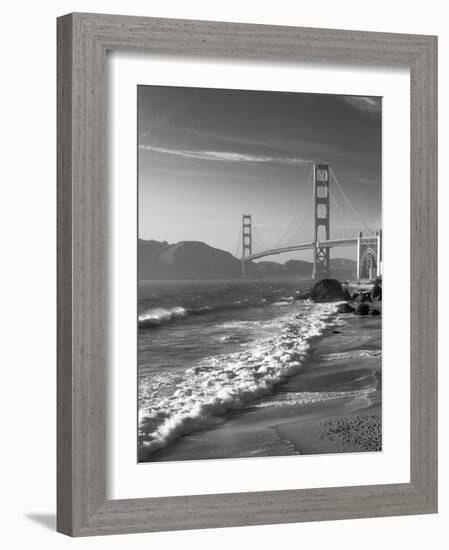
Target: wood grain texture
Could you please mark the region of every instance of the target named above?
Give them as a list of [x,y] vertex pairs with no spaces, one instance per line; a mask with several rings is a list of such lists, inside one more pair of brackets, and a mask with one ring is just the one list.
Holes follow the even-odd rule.
[[[431,513],[437,510],[437,189],[437,38],[430,36],[364,32],[86,14],[71,14],[58,19],[58,527],[59,531],[73,536],[295,522],[378,516]],[[107,293],[107,201],[105,108],[106,104],[106,51],[128,49],[152,53],[288,61],[390,65],[410,67],[411,76],[411,483],[352,487],[106,501],[106,463]]]
[[57,66],[57,94],[58,98],[57,113],[57,136],[58,144],[57,167],[57,252],[58,256],[57,267],[57,313],[58,319],[57,342],[57,471],[57,498],[58,504],[57,529],[70,534],[72,527],[72,503],[73,499],[72,484],[72,440],[71,436],[72,416],[72,384],[71,380],[72,350],[72,292],[71,276],[72,266],[71,249],[72,243],[71,222],[72,218],[71,173],[72,160],[71,149],[72,108],[71,93],[73,84],[71,46],[72,48],[72,26],[70,17],[58,20]]
[[438,310],[437,293],[437,248],[438,244],[437,225],[438,216],[437,207],[437,43],[435,39],[420,54],[411,67],[411,299],[411,479],[414,486],[428,497],[437,510],[437,314]]

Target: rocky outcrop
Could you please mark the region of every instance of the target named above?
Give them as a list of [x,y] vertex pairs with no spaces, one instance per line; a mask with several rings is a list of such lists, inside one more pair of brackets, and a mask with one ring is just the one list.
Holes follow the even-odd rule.
[[337,309],[337,313],[341,314],[342,313],[353,313],[355,310],[356,309],[346,302],[344,303],[339,305]]
[[370,310],[369,305],[365,303],[359,303],[356,308],[354,313],[356,314],[354,315],[362,315],[360,316],[368,315]]
[[351,301],[352,299],[351,295],[348,289],[347,288],[343,288],[343,299],[347,301]]
[[371,302],[371,299],[370,292],[362,292],[359,294],[354,298],[353,296],[353,300],[356,304],[357,303]]
[[374,284],[374,285],[370,291],[370,295],[371,301],[381,301],[382,299],[382,280],[381,278],[377,278]]
[[310,292],[310,298],[315,302],[325,302],[340,301],[345,299],[344,297],[345,295],[341,283],[336,279],[322,279],[313,286]]
[[310,289],[303,291],[298,291],[295,300],[301,300],[308,299],[317,302],[331,302],[340,301],[344,303],[337,305],[336,314],[347,314],[352,313],[356,315],[363,316],[369,315],[378,316],[382,314],[381,293],[381,280],[377,279],[373,288],[369,290],[364,289],[357,292],[351,291],[351,284],[349,283],[342,285],[337,279],[321,279]]

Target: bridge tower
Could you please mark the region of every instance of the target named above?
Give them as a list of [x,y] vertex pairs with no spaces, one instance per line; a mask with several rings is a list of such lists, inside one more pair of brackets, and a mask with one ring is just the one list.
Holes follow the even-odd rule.
[[243,214],[242,217],[242,277],[245,277],[247,274],[247,269],[245,257],[252,254],[252,220],[251,215]]
[[[329,176],[329,167],[328,163],[314,162],[313,171],[313,199],[314,237],[313,278],[314,279],[324,276],[328,276],[330,272],[330,247],[321,247],[319,244],[320,240],[330,240],[330,212],[329,207],[330,203],[329,186],[330,179]],[[320,235],[320,227],[324,228],[324,234]]]
[[365,236],[360,232],[357,239],[357,279],[373,279],[382,275],[382,230],[378,230],[375,235]]

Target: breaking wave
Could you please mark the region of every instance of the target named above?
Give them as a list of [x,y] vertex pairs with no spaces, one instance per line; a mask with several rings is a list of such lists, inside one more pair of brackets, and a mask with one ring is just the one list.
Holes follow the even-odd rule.
[[161,308],[163,307],[149,309],[144,313],[139,316],[138,320],[139,328],[152,328],[160,326],[176,319],[180,319],[186,317],[188,314],[188,310],[180,306],[170,308]]
[[333,353],[322,356],[322,360],[327,361],[332,361],[345,360],[359,358],[377,358],[382,356],[382,350],[370,350],[360,349],[358,350],[349,351]]
[[[168,307],[161,307],[151,308],[139,315],[138,320],[139,329],[147,329],[156,328],[173,321],[185,318],[191,315],[201,315],[219,311],[245,309],[243,308],[262,306],[268,302],[263,298],[255,301],[249,301],[248,299],[236,301],[231,304],[217,304],[213,306],[206,306],[191,308],[187,308],[182,306]],[[291,305],[293,298],[289,298],[283,301],[268,303],[269,306],[279,307]]]
[[187,370],[169,394],[158,392],[156,387],[149,386],[142,392],[143,402],[139,412],[139,454],[144,460],[153,452],[164,447],[170,442],[182,435],[219,421],[217,416],[231,409],[242,408],[247,403],[263,395],[269,394],[274,386],[300,370],[311,339],[321,335],[326,327],[335,319],[336,304],[322,303],[324,304],[308,304],[300,311],[291,312],[280,319],[280,330],[273,336],[258,339],[251,346],[242,351],[214,356],[203,360],[194,367]]
[[365,389],[363,390],[333,392],[290,392],[285,394],[275,395],[272,399],[266,400],[255,405],[258,408],[281,407],[286,407],[302,405],[307,405],[331,401],[344,400],[351,398],[360,397],[367,398],[373,390],[371,389]]

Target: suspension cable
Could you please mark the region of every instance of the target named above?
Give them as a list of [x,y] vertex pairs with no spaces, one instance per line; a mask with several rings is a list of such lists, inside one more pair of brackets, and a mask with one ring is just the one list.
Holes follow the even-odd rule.
[[238,255],[241,243],[242,235],[243,228],[241,224],[240,225],[239,233],[238,235],[237,244],[235,250],[234,256],[237,258],[239,258],[239,256]]
[[[273,249],[279,248],[282,243],[295,222],[301,209],[302,212],[302,201],[304,194],[311,182],[313,171],[313,166],[308,175],[305,185],[302,187],[300,195],[298,198],[298,206],[293,217],[290,222],[287,228],[284,232],[281,237],[273,247]],[[306,212],[302,219],[304,220],[308,213],[307,209]],[[302,230],[303,222],[300,227]]]
[[362,220],[350,201],[343,190],[334,173],[331,167],[329,170],[337,186],[348,204],[354,213],[359,222],[363,224],[367,229],[370,233],[374,235],[374,231]]
[[[268,250],[270,249],[266,242],[264,240],[261,236],[259,231],[256,226],[253,220],[252,221],[252,228],[254,235],[256,238],[257,244],[259,244],[264,248],[262,249]],[[254,239],[253,237],[253,241],[254,243]]]
[[334,194],[331,192],[330,187],[328,189],[330,198],[333,202],[334,206],[335,205],[342,216],[343,220],[345,217],[345,215],[343,211]]

